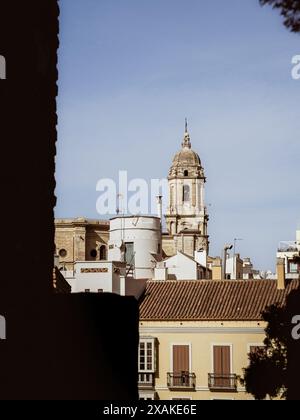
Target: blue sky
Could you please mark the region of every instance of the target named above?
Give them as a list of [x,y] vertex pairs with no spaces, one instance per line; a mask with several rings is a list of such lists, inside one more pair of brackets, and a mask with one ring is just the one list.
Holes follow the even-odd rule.
[[261,8],[256,0],[217,0],[209,2],[202,0],[61,0],[59,65],[58,134],[56,178],[58,199],[55,217],[84,217],[98,218],[96,203],[99,194],[96,190],[97,181],[102,178],[117,179],[119,170],[128,170],[129,178],[162,178],[167,176],[173,156],[180,147],[184,129],[184,118],[188,117],[193,149],[199,153],[207,176],[206,193],[210,216],[209,228],[212,255],[220,255],[224,243],[232,242],[235,237],[244,238],[237,246],[243,256],[251,256],[257,268],[274,270],[276,248],[280,240],[294,240],[296,226],[300,219],[299,159],[300,155],[300,82],[291,78],[292,57],[300,53],[300,37],[285,30],[279,13],[268,7]]

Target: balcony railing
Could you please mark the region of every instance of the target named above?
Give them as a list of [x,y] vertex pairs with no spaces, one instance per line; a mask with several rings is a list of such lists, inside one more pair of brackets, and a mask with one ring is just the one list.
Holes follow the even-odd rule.
[[236,391],[237,389],[237,375],[235,374],[209,374],[208,381],[208,385],[210,390],[213,391]]
[[180,373],[168,373],[167,376],[167,384],[168,388],[173,389],[195,389],[196,385],[196,375],[193,373],[186,372],[182,372]]
[[155,384],[154,373],[139,373],[138,378],[138,387],[141,389],[153,389]]

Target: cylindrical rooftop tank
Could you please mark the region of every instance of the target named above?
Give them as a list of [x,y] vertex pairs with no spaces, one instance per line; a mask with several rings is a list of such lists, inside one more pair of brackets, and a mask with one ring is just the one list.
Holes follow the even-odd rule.
[[159,217],[145,216],[119,216],[110,220],[110,228],[109,251],[108,256],[110,261],[126,261],[128,266],[129,273],[136,278],[152,279],[154,276],[155,263],[157,259],[161,259],[162,251],[161,226],[161,221]]

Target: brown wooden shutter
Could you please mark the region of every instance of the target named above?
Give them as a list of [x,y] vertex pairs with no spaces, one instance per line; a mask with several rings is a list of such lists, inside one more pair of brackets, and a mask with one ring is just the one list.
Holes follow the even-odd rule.
[[222,348],[219,346],[214,346],[214,374],[216,374],[218,375],[222,373]]
[[231,373],[230,360],[231,362],[230,346],[214,346],[214,373],[220,375],[228,375]]
[[187,345],[174,345],[173,348],[173,373],[189,372],[189,346]]
[[228,374],[229,376],[231,373],[231,348],[228,346],[222,348],[222,368],[223,372],[222,373],[226,375]]
[[225,388],[230,386],[230,380],[229,376],[231,373],[231,350],[230,346],[214,346],[214,374],[216,375],[215,380],[215,386]]

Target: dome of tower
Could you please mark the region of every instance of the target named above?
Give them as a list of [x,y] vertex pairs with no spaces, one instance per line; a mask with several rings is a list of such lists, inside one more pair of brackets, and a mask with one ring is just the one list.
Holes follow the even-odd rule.
[[201,161],[199,155],[191,149],[187,148],[181,148],[183,149],[178,152],[177,152],[173,159],[173,165],[171,166],[201,166]]
[[186,129],[183,141],[181,150],[176,153],[173,159],[173,163],[170,169],[169,177],[180,176],[189,176],[204,177],[204,173],[199,155],[194,151],[193,151],[191,147],[191,143],[189,134],[187,130],[187,124]]

